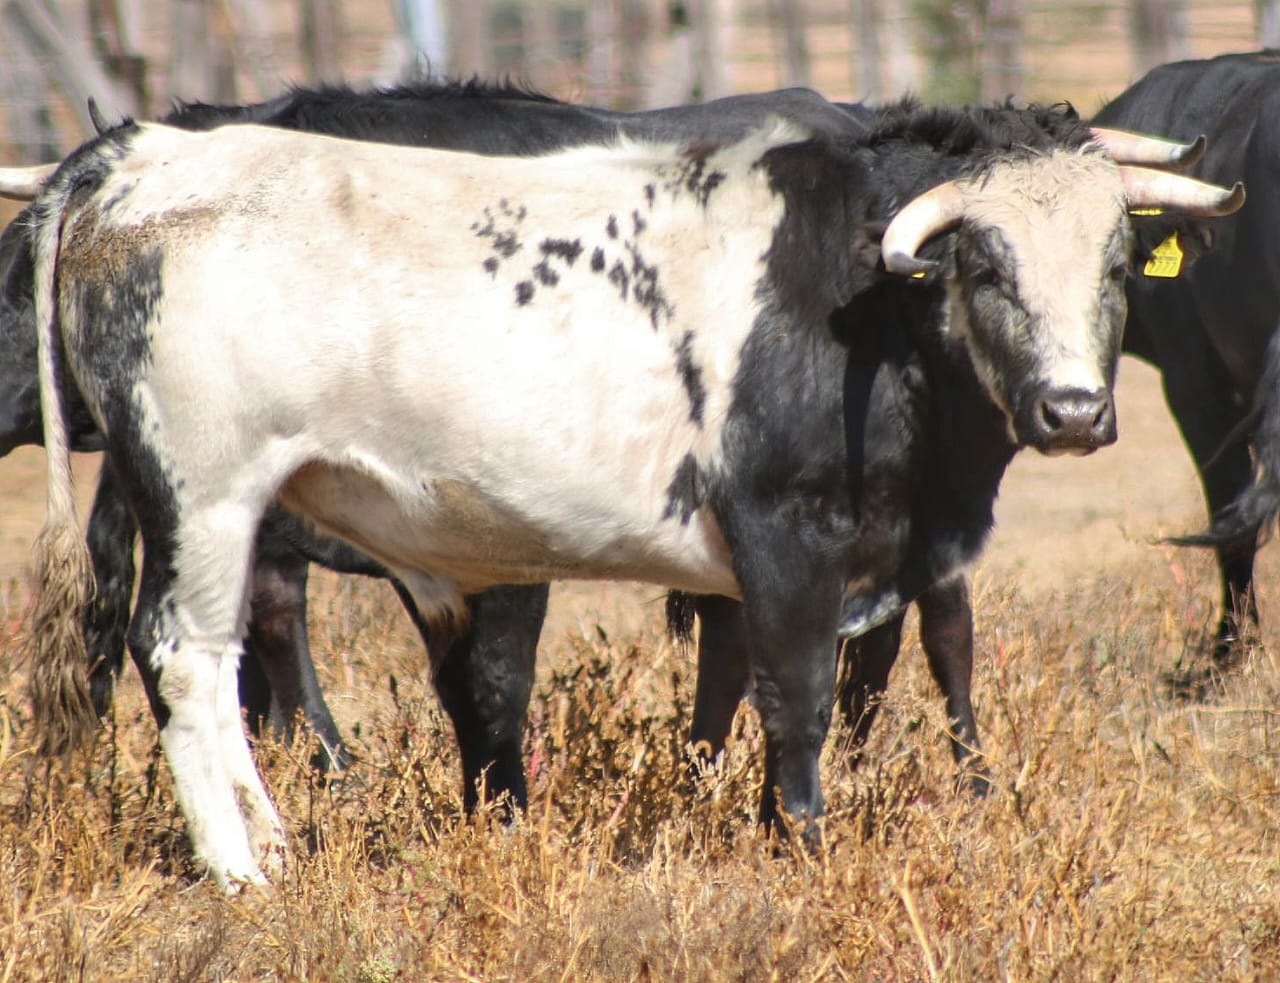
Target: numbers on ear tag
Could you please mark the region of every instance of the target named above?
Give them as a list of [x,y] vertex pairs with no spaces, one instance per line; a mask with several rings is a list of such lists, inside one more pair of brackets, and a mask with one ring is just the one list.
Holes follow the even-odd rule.
[[1175,278],[1179,276],[1184,256],[1178,242],[1177,233],[1173,232],[1154,249],[1151,257],[1144,267],[1144,273],[1147,277],[1160,278]]

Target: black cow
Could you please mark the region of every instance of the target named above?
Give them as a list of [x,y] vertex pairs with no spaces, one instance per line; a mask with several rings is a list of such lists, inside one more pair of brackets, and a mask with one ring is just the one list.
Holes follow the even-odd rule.
[[[1280,250],[1273,219],[1280,214],[1280,52],[1264,51],[1173,63],[1154,69],[1096,114],[1097,123],[1182,138],[1206,133],[1210,148],[1193,173],[1207,181],[1247,181],[1250,189],[1250,206],[1213,227],[1213,249],[1177,279],[1165,280],[1135,275],[1129,283],[1129,314],[1123,350],[1146,360],[1160,370],[1166,398],[1194,460],[1211,516],[1223,512],[1251,483],[1254,471],[1249,448],[1257,416],[1251,410],[1258,387],[1280,312]],[[1253,568],[1258,536],[1270,510],[1253,499],[1227,512],[1209,539],[1187,537],[1182,541],[1214,544],[1222,578],[1222,604],[1213,653],[1218,668],[1236,664],[1242,650],[1237,640],[1259,618],[1253,588]],[[1160,217],[1140,221],[1139,230],[1153,243],[1169,231]],[[1271,463],[1263,472],[1274,480],[1275,442],[1270,439],[1259,441],[1260,458]]]

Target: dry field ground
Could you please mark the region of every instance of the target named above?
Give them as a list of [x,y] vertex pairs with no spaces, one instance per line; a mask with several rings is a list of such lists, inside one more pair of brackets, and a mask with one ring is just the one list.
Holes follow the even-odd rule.
[[[1264,645],[1197,703],[1171,695],[1165,674],[1196,661],[1196,643],[1212,618],[1212,571],[1204,557],[1151,545],[1152,537],[1199,523],[1197,489],[1148,369],[1126,360],[1121,376],[1122,443],[1087,460],[1020,459],[1001,499],[1001,532],[976,576],[980,653],[974,694],[997,791],[983,802],[955,793],[940,705],[911,631],[863,769],[851,771],[834,732],[825,761],[828,851],[816,859],[763,843],[752,817],[760,779],[758,723],[744,708],[724,767],[691,786],[682,780],[692,663],[663,637],[656,589],[583,585],[558,590],[545,638],[528,742],[532,811],[514,831],[463,819],[451,733],[423,675],[421,652],[385,586],[317,575],[312,589],[314,645],[325,687],[359,761],[343,782],[325,788],[307,773],[308,747],[262,744],[258,755],[289,827],[291,851],[283,884],[230,901],[195,875],[150,718],[132,672],[121,683],[116,713],[92,750],[63,768],[33,758],[20,670],[10,664],[0,691],[0,980],[652,980],[1263,980],[1280,978],[1280,670],[1275,657],[1280,580],[1273,555],[1263,554]],[[9,660],[23,631],[25,551],[42,511],[41,454],[24,452],[1,464],[0,649]],[[79,465],[83,491],[97,462]]]

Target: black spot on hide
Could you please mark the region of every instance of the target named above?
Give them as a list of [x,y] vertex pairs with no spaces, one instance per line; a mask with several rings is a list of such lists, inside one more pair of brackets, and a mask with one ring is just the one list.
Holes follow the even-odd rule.
[[590,268],[592,272],[598,273],[603,272],[606,264],[604,252],[601,248],[597,247],[593,250],[590,262]]
[[513,230],[496,234],[493,239],[493,249],[504,258],[509,258],[523,247]]
[[515,289],[516,301],[518,306],[525,306],[532,300],[535,290],[534,284],[528,280],[517,282]]
[[663,514],[663,519],[678,518],[682,525],[688,525],[693,515],[701,505],[702,499],[701,476],[694,456],[690,453],[683,457],[672,480],[666,490],[667,501]]
[[483,220],[472,223],[469,227],[479,238],[490,240],[494,253],[504,259],[509,259],[524,246],[518,236],[518,227],[525,217],[526,212],[523,206],[514,210],[506,199],[501,199],[496,212],[488,206],[483,211]]
[[693,359],[692,349],[693,331],[686,331],[675,349],[677,361],[677,369],[690,402],[690,420],[700,428],[703,426],[706,391],[702,381],[702,369]]
[[609,282],[618,288],[622,300],[627,300],[629,295],[629,284],[630,278],[624,265],[620,260],[616,260],[610,269],[608,275]]
[[539,283],[549,287],[557,285],[560,277],[545,258],[533,267],[533,274]]
[[490,256],[484,260],[482,265],[485,271],[489,273],[491,276],[495,276],[499,266],[499,262],[496,257]]
[[617,219],[615,215],[610,215],[607,221],[606,227],[606,231],[610,239],[617,239],[619,232]]
[[562,260],[571,268],[584,249],[579,239],[572,240],[549,238],[544,240],[539,247],[544,256],[549,258],[554,257]]
[[670,320],[674,313],[674,308],[666,297],[659,283],[659,275],[656,267],[645,263],[635,244],[628,244],[627,248],[631,256],[632,295],[635,301],[649,313],[651,324],[656,332],[661,322]]
[[724,172],[708,168],[707,158],[720,147],[711,143],[699,143],[686,151],[686,158],[674,171],[664,170],[663,189],[675,197],[683,193],[690,194],[699,205],[706,207],[712,192],[727,178]]

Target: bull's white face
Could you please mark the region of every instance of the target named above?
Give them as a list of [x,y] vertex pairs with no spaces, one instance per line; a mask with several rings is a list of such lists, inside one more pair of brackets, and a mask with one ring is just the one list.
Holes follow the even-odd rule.
[[966,187],[966,217],[954,240],[954,276],[948,280],[950,333],[966,344],[979,377],[1007,418],[1013,440],[1046,453],[1088,453],[1117,439],[1112,391],[1126,313],[1124,285],[1131,248],[1131,235],[1119,167],[1103,156],[1057,151],[1050,154],[998,164]]

